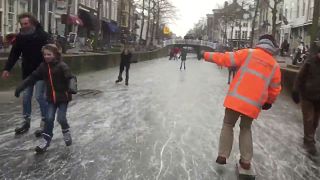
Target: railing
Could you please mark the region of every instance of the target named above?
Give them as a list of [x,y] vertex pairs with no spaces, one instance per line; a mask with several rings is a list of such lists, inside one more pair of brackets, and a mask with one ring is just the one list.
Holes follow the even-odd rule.
[[165,46],[172,45],[189,45],[204,46],[209,47],[213,49],[216,49],[217,47],[217,43],[215,43],[207,41],[200,40],[184,39],[172,39],[168,40],[165,40],[163,45]]

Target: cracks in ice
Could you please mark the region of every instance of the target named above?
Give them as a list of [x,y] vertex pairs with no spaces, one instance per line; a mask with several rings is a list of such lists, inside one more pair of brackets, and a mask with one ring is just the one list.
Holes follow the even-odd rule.
[[160,163],[161,161],[160,166],[160,168],[158,173],[156,177],[156,180],[159,180],[163,167],[163,153],[165,149],[172,137],[172,133],[170,133],[169,137],[161,149],[160,156]]

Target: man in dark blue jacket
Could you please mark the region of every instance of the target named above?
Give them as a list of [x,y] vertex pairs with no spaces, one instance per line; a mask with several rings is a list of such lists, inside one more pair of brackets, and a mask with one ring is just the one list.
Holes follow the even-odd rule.
[[[30,14],[24,13],[18,16],[21,27],[20,31],[17,35],[15,42],[13,44],[8,60],[5,65],[2,75],[3,80],[9,77],[10,73],[9,73],[16,63],[21,55],[22,59],[22,78],[24,79],[30,75],[43,61],[43,56],[41,50],[44,45],[48,43],[49,39],[49,35],[43,29],[37,19]],[[16,134],[22,134],[28,131],[30,127],[31,115],[31,106],[33,91],[35,88],[35,97],[39,104],[42,118],[41,125],[39,125],[43,127],[45,122],[47,107],[47,102],[45,98],[45,85],[43,81],[38,81],[35,85],[29,86],[23,93],[23,113],[24,121],[22,126],[15,129]],[[42,129],[35,132],[36,136],[41,136]]]

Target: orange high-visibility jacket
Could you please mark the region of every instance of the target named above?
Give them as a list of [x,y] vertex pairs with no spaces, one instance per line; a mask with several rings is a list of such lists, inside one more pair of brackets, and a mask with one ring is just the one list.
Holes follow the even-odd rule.
[[238,71],[230,85],[229,91],[225,99],[224,106],[255,119],[257,118],[261,110],[262,105],[265,103],[273,104],[281,90],[281,74],[279,65],[270,53],[260,48],[254,49],[244,49],[234,52],[219,53],[205,52],[204,55],[204,59],[209,62],[213,62],[219,65],[229,67],[236,67]]

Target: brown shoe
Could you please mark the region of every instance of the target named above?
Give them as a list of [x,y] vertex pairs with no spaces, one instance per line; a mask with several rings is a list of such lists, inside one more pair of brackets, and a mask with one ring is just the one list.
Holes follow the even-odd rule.
[[245,163],[241,161],[241,160],[240,158],[239,163],[241,167],[242,168],[246,170],[250,170],[251,166],[251,164],[249,163]]
[[221,156],[218,156],[216,160],[216,164],[217,163],[221,165],[227,164],[226,163],[226,158]]

